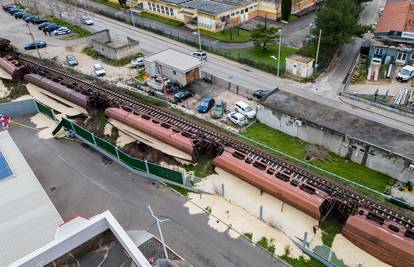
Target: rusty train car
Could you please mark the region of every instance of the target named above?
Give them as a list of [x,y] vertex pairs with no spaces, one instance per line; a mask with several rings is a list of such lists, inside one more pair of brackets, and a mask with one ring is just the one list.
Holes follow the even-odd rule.
[[242,179],[248,183],[279,199],[280,200],[289,204],[318,220],[328,211],[330,198],[326,193],[319,191],[315,188],[307,184],[293,178],[290,173],[285,170],[281,171],[270,167],[260,161],[248,157],[242,153],[232,148],[226,148],[221,154],[213,160],[213,165],[222,169]]
[[26,74],[23,78],[25,81],[33,84],[43,89],[63,98],[77,105],[87,109],[89,105],[89,96],[84,94],[81,92],[75,90],[71,85],[50,77],[46,76],[42,76],[38,74]]
[[24,66],[20,64],[19,60],[14,57],[16,56],[10,55],[5,55],[4,57],[0,57],[0,68],[1,68],[6,72],[14,79],[19,79],[23,76],[24,72]]
[[354,215],[349,216],[342,230],[343,235],[357,246],[385,262],[393,266],[404,267],[414,267],[414,233],[413,229],[407,229],[389,220],[385,220],[382,216],[362,208]]
[[114,119],[153,137],[170,145],[192,156],[192,161],[196,162],[198,158],[198,153],[195,147],[195,142],[197,142],[195,136],[179,129],[170,124],[162,122],[145,114],[141,114],[126,106],[116,108],[109,108],[105,109],[105,115],[110,118]]

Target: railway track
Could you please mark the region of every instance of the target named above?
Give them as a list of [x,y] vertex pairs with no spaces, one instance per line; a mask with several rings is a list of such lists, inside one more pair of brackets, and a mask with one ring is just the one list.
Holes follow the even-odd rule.
[[293,178],[307,183],[328,194],[349,207],[352,211],[359,207],[365,208],[373,212],[387,220],[391,220],[408,229],[414,229],[414,221],[409,216],[394,211],[385,205],[380,204],[357,192],[353,189],[323,177],[316,175],[277,157],[273,156],[266,152],[236,139],[230,136],[189,121],[167,111],[146,103],[123,93],[99,86],[74,76],[56,68],[51,66],[46,66],[44,62],[39,62],[21,55],[20,54],[19,59],[31,72],[41,73],[42,72],[55,77],[61,82],[72,85],[83,92],[97,94],[119,105],[128,106],[138,112],[144,113],[162,122],[170,124],[188,133],[213,143],[218,143],[224,147],[231,147],[245,154],[250,158],[260,161],[279,171],[288,171]]

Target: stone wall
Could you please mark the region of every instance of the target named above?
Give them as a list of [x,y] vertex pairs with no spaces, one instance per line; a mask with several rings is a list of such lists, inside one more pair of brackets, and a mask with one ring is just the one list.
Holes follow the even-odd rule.
[[136,55],[140,52],[139,42],[127,36],[127,42],[124,44],[113,44],[110,34],[108,29],[95,33],[89,40],[90,45],[95,51],[104,56],[110,59],[117,60],[128,57]]

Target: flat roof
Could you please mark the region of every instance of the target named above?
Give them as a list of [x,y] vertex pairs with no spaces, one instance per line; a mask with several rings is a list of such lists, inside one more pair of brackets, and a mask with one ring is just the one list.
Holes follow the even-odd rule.
[[196,9],[202,12],[214,15],[216,15],[235,8],[235,6],[233,5],[228,4],[209,0],[193,0],[181,4],[179,5],[187,8],[191,8]]
[[315,59],[308,57],[306,57],[301,55],[295,54],[293,54],[285,58],[288,59],[293,60],[304,63],[308,63],[313,61]]
[[0,180],[0,266],[7,266],[14,261],[38,249],[53,240],[58,227],[63,221],[56,209],[16,145],[7,131],[0,131],[0,152],[3,156],[13,174],[11,177]]
[[199,59],[187,54],[172,49],[168,49],[148,57],[143,60],[150,62],[155,62],[164,65],[168,66],[176,70],[183,72],[187,72],[192,70],[198,67],[203,63]]
[[304,120],[325,128],[348,135],[373,145],[393,152],[408,158],[414,159],[414,136],[404,132],[384,125],[374,121],[368,120],[352,114],[343,111],[284,91],[279,90],[273,92],[265,99],[260,104],[271,109],[291,116],[299,119]]

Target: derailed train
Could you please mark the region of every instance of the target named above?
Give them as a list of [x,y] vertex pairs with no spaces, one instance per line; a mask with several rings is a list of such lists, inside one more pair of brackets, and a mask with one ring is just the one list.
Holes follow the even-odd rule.
[[[228,172],[265,192],[319,220],[325,217],[334,207],[334,196],[328,194],[309,184],[298,179],[295,173],[287,169],[269,165],[265,162],[255,159],[232,147],[221,144],[221,149],[215,155],[213,162],[215,166]],[[394,219],[384,216],[366,208],[357,208],[347,218],[342,232],[348,239],[361,248],[385,262],[394,266],[414,266],[414,230],[411,226],[398,224]],[[105,115],[143,132],[188,154],[196,161],[198,157],[200,141],[197,136],[177,127],[173,124],[164,122],[149,114],[140,112],[125,104],[116,105],[112,104],[105,108]],[[95,100],[91,92],[82,89],[80,85],[71,83],[43,73],[32,73],[19,63],[17,58],[13,56],[0,54],[0,67],[15,79],[19,79],[37,86],[88,110],[94,106]],[[4,48],[0,39],[0,50]]]

